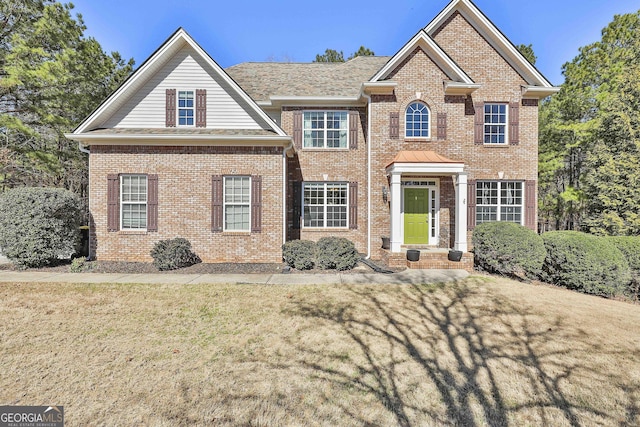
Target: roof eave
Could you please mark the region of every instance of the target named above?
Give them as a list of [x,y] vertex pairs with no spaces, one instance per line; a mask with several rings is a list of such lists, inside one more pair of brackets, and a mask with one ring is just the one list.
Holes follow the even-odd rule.
[[348,97],[332,96],[271,96],[269,101],[262,101],[257,104],[263,108],[280,108],[284,106],[297,106],[320,107],[356,106],[362,106],[365,102],[361,96]]
[[79,141],[86,145],[187,145],[222,145],[245,146],[288,146],[292,141],[291,136],[272,135],[274,136],[260,135],[247,136],[245,135],[168,135],[146,134],[97,134],[93,135],[89,134],[83,134],[69,133],[64,136],[71,140]]
[[529,86],[522,86],[522,97],[528,99],[542,99],[559,92],[561,88],[559,87],[551,87]]
[[394,81],[386,80],[387,81],[370,82],[366,82],[362,84],[361,89],[361,94],[368,95],[389,95],[393,94],[396,87],[397,87],[398,83]]
[[464,83],[449,81],[444,81],[444,87],[445,95],[469,95],[482,86],[481,84],[472,84]]

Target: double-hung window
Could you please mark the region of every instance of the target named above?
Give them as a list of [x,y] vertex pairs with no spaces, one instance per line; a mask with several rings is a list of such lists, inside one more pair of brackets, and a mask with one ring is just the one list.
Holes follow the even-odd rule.
[[121,228],[124,230],[145,230],[147,227],[147,196],[148,192],[147,179],[147,175],[121,175],[121,201]]
[[332,228],[346,228],[348,224],[347,218],[348,206],[348,183],[324,182],[317,183],[313,182],[304,183],[303,208],[304,226],[309,227]]
[[348,136],[348,111],[305,111],[303,118],[303,137],[304,139],[303,148],[347,148],[348,144],[347,140]]
[[484,138],[483,140],[484,144],[507,144],[507,104],[486,103],[484,106]]
[[194,104],[194,91],[178,91],[178,126],[193,126],[194,124],[195,109]]
[[251,178],[248,176],[224,176],[224,231],[250,231],[251,190]]
[[412,137],[427,138],[430,136],[429,132],[430,116],[428,107],[424,104],[420,102],[415,102],[407,106],[405,120],[405,137]]
[[507,221],[522,224],[523,218],[523,187],[522,182],[506,181],[476,181],[476,225],[484,222]]

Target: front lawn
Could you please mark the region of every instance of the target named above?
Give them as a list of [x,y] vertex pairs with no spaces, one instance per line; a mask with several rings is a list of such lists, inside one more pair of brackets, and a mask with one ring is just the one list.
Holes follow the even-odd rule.
[[284,425],[462,425],[466,426],[537,425],[639,425],[640,417],[640,306],[579,294],[561,289],[524,284],[498,278],[473,277],[453,285],[349,286],[154,285],[0,284],[0,405],[64,405],[67,426]]

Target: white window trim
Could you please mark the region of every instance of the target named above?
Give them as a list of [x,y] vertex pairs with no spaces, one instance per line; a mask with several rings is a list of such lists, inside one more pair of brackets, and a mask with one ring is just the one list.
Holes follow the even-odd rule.
[[[332,229],[349,230],[349,195],[349,183],[344,181],[332,181],[328,182],[320,181],[309,181],[304,183],[303,181],[301,202],[302,222],[302,228],[319,230],[326,229]],[[323,210],[324,226],[306,226],[304,217],[305,213],[304,208],[305,208],[304,197],[307,184],[323,184],[324,190],[324,197]],[[346,194],[345,205],[335,205],[338,206],[345,206],[346,210],[346,219],[345,226],[327,226],[327,207],[332,205],[327,205],[327,185],[337,185],[335,184],[345,185]],[[319,205],[309,205],[312,206],[321,206]]]
[[[252,180],[250,175],[224,175],[223,178],[223,196],[223,219],[222,217],[223,224],[223,232],[251,233],[251,224],[252,220],[251,216],[252,190]],[[226,202],[226,198],[226,178],[248,178],[249,184],[249,201],[246,203]],[[228,205],[238,206],[242,206],[246,205],[249,209],[249,220],[247,229],[233,229],[227,228],[227,224],[226,209]]]
[[[432,136],[432,114],[431,110],[428,105],[424,101],[418,100],[414,100],[407,105],[404,111],[404,139],[413,140],[431,140]],[[407,111],[410,106],[416,103],[423,104],[426,108],[428,113],[428,124],[427,122],[428,130],[428,136],[408,136],[407,133],[408,130],[407,125]]]
[[[508,102],[485,102],[483,106],[483,136],[482,134],[483,141],[483,145],[488,146],[502,146],[509,145],[509,120],[510,106]],[[489,143],[485,142],[486,133],[484,128],[487,126],[496,125],[491,123],[486,123],[484,119],[485,115],[485,109],[487,105],[503,105],[505,108],[505,121],[504,125],[505,129],[504,136],[505,134],[505,141],[502,143]]]
[[[304,110],[302,114],[302,143],[303,149],[308,150],[348,150],[350,142],[349,141],[350,132],[349,128],[350,124],[349,111],[345,110]],[[337,113],[346,114],[346,123],[345,134],[346,132],[345,147],[327,147],[327,113]],[[323,146],[321,147],[305,146],[305,130],[309,130],[311,131],[314,129],[305,129],[305,119],[304,117],[306,113],[324,113],[324,135]]]
[[[148,176],[145,174],[121,174],[119,182],[119,194],[120,210],[119,214],[120,228],[121,231],[147,231],[147,227],[141,228],[125,228],[124,223],[124,205],[144,205],[146,214],[145,223],[148,227],[148,206],[149,184]],[[125,177],[144,177],[146,181],[146,193],[145,202],[140,202],[138,201],[134,202],[124,201],[123,182]]]
[[[176,89],[176,126],[179,127],[187,127],[185,128],[195,127],[196,123],[196,113],[197,115],[196,106],[196,89],[186,89]],[[180,99],[180,92],[191,92],[193,95],[193,124],[191,125],[186,124],[182,125],[180,123],[180,105],[179,107]]]
[[[526,201],[525,200],[525,182],[517,180],[477,180],[476,185],[481,182],[494,182],[498,184],[497,193],[497,204],[481,204],[477,203],[477,186],[476,189],[476,210],[480,207],[496,207],[496,221],[487,221],[477,222],[477,211],[475,221],[477,225],[484,222],[510,222],[522,225],[524,226]],[[520,183],[521,202],[520,204],[502,205],[501,200],[502,185],[505,185],[509,183]],[[520,207],[520,221],[518,222],[501,219],[501,208],[505,206],[514,207]]]

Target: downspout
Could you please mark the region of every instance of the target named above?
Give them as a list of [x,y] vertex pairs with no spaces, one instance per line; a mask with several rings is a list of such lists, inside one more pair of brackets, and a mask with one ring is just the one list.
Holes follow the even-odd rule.
[[371,199],[372,190],[371,175],[371,139],[372,141],[371,132],[371,96],[363,92],[363,97],[367,99],[367,252],[366,259],[370,259],[371,255],[371,208],[372,204]]
[[283,153],[283,174],[282,191],[283,221],[282,244],[286,243],[287,231],[287,152],[293,149],[294,145],[293,140],[289,145],[284,148]]
[[[88,250],[87,259],[90,260],[94,259],[92,254],[91,237],[91,222],[89,217],[88,219],[89,224]],[[78,148],[80,152],[88,155],[89,164],[88,167],[88,173],[90,170],[90,165],[91,161],[90,150],[84,147],[80,141],[78,143]],[[87,203],[89,203],[90,187],[90,180],[88,180],[87,185]]]

